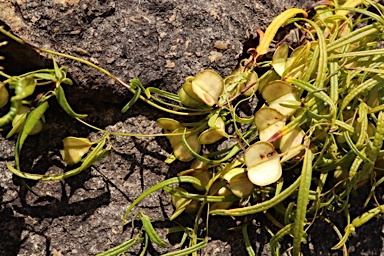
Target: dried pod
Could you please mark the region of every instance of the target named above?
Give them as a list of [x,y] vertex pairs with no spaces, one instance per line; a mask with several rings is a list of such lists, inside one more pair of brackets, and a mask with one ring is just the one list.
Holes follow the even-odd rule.
[[256,112],[254,120],[256,126],[259,132],[259,136],[261,141],[266,141],[270,138],[283,127],[285,126],[285,116],[275,109],[273,108],[267,107],[263,107]]
[[241,198],[249,196],[253,191],[254,187],[254,184],[249,180],[245,171],[244,168],[235,168],[223,174],[223,178],[226,179],[230,186],[230,188],[233,194]]
[[200,180],[202,184],[202,186],[199,186],[195,184],[192,185],[198,190],[201,191],[206,191],[206,187],[208,183],[212,177],[212,173],[207,169],[189,169],[179,173],[178,176],[192,176]]
[[[177,159],[184,162],[188,162],[194,159],[193,155],[185,148],[182,142],[182,134],[183,134],[185,130],[183,129],[177,129],[172,132],[172,134],[177,134],[179,135],[172,136],[168,136],[168,138],[170,142],[173,149],[175,155]],[[198,141],[198,137],[196,133],[191,133],[189,134],[185,134],[186,140],[188,144],[194,152],[200,152],[201,146],[199,142]]]
[[[196,212],[199,206],[199,202],[198,201],[186,198],[179,197],[172,195],[171,198],[172,203],[175,207],[176,208],[174,213],[173,214],[170,218],[170,220],[173,220],[183,212],[191,213]],[[188,192],[184,189],[179,187],[177,187],[173,189],[182,192]]]
[[244,156],[245,162],[248,168],[247,174],[250,181],[254,184],[260,186],[264,186],[269,185],[277,181],[281,177],[282,173],[282,168],[279,157],[272,144],[268,142],[259,141],[252,145],[245,151]]
[[183,126],[179,121],[169,118],[159,118],[156,122],[159,127],[165,130],[165,132],[172,132],[177,129],[182,128],[183,128]]
[[202,132],[199,137],[198,140],[200,144],[211,144],[216,142],[220,140],[221,138],[226,137],[228,136],[225,131],[225,124],[222,118],[218,117],[215,122],[215,127],[212,127]]
[[272,61],[272,65],[277,74],[278,74],[281,76],[282,76],[285,70],[288,54],[289,49],[287,44],[281,44],[276,50],[273,55]]
[[282,81],[272,81],[263,87],[261,92],[262,96],[267,102],[270,107],[275,109],[284,115],[289,116],[293,114],[297,110],[294,108],[290,108],[282,106],[279,104],[285,101],[297,101],[297,89],[292,86],[286,82]]

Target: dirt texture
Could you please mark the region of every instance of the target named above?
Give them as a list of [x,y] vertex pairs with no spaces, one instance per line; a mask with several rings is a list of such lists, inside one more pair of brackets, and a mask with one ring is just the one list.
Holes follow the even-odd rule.
[[[100,0],[0,0],[0,21],[22,39],[34,45],[90,60],[127,82],[138,75],[145,86],[153,86],[176,92],[186,77],[211,67],[224,76],[236,67],[245,45],[258,29],[264,29],[275,16],[291,7],[307,8],[314,1],[274,0],[269,1],[231,0],[206,1],[202,0],[128,0],[124,1]],[[145,190],[185,169],[187,165],[176,163],[168,165],[163,162],[171,151],[168,141],[161,137],[138,138],[132,137],[113,137],[113,153],[79,175],[58,182],[40,182],[24,181],[12,175],[6,168],[6,161],[13,163],[15,138],[4,139],[10,128],[6,127],[0,134],[0,256],[25,255],[94,255],[126,241],[135,234],[128,224],[121,234],[121,220],[127,207]],[[139,101],[126,114],[121,114],[120,109],[132,96],[127,89],[87,66],[65,59],[57,58],[60,64],[68,66],[75,85],[65,87],[69,102],[77,112],[88,113],[87,121],[109,131],[150,134],[162,132],[156,125],[156,119],[167,115]],[[21,165],[23,170],[33,173],[57,173],[71,169],[61,161],[62,139],[70,135],[96,140],[100,135],[70,118],[53,99],[46,115],[47,123],[42,133],[28,138],[22,152]],[[247,255],[240,229],[227,230],[240,224],[238,220],[227,217],[213,217],[210,222],[208,247],[202,251],[200,255]],[[0,62],[5,68],[5,72],[14,75],[39,68],[52,66],[52,62],[25,47],[11,42],[6,46],[0,48],[0,56],[5,56],[6,60]],[[375,219],[356,231],[348,242],[350,255],[384,255],[384,221]],[[341,251],[330,251],[338,240],[330,225],[320,222],[311,227],[307,243],[303,245],[304,255],[342,255]],[[141,202],[130,216],[142,210],[153,219],[161,220],[172,216],[173,210],[169,195],[157,191]],[[257,255],[270,255],[268,241],[271,237],[265,228],[273,226],[260,214],[255,216],[248,230],[252,245]],[[171,244],[167,249],[150,244],[147,255],[157,255],[175,250],[181,238],[176,235],[166,235],[165,230],[172,223],[160,221],[155,223],[156,230]],[[347,222],[336,213],[330,217],[342,231]],[[186,225],[192,225],[193,217],[184,214],[178,221]],[[131,249],[127,255],[139,255],[140,245]],[[29,191],[28,186],[36,193]]]

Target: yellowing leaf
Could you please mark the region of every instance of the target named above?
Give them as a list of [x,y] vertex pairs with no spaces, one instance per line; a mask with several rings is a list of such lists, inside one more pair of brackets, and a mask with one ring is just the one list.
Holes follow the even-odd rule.
[[266,30],[263,36],[260,40],[260,43],[256,49],[258,57],[267,53],[270,45],[278,30],[285,24],[287,20],[297,15],[298,14],[303,14],[305,18],[309,15],[303,10],[298,8],[290,8],[279,15],[273,19],[273,20]]

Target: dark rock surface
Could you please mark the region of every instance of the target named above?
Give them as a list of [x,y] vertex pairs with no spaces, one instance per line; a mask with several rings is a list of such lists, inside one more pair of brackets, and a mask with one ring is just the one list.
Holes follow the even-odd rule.
[[[274,17],[285,9],[295,6],[305,8],[313,1],[274,0],[270,1],[226,0],[213,1],[161,0],[98,1],[86,0],[52,0],[48,1],[28,0],[2,0],[0,4],[0,20],[6,23],[15,34],[34,45],[87,59],[110,71],[125,82],[138,75],[145,86],[155,86],[175,92],[182,84],[185,78],[207,68],[213,68],[223,76],[229,74],[236,64],[243,51],[243,44],[260,28],[265,28]],[[4,139],[10,128],[6,127],[0,134],[0,255],[94,255],[119,244],[132,237],[130,226],[121,234],[120,226],[122,217],[126,209],[143,191],[182,170],[186,166],[179,163],[168,166],[164,162],[170,150],[167,140],[161,137],[151,138],[120,137],[112,138],[113,148],[112,154],[79,175],[57,182],[25,182],[38,194],[34,194],[7,170],[5,163],[13,160],[14,139]],[[76,110],[90,114],[89,121],[110,131],[151,134],[161,132],[154,120],[165,115],[139,101],[127,114],[120,114],[121,107],[132,97],[128,90],[93,69],[69,60],[57,58],[61,65],[67,65],[76,85],[65,88],[70,102]],[[67,116],[53,100],[46,115],[47,123],[42,134],[28,138],[22,153],[22,169],[35,173],[56,172],[69,169],[60,160],[61,140],[67,136],[83,136],[95,141],[100,135],[80,125]],[[210,243],[201,255],[247,255],[240,231],[227,231],[238,224],[235,219],[221,217],[213,217],[210,224]],[[379,255],[383,253],[383,220],[373,220],[354,234],[349,241],[351,255]],[[306,255],[341,255],[340,251],[333,252],[329,250],[338,240],[331,227],[323,223],[316,223],[311,229],[308,244],[303,246]],[[15,63],[6,68],[6,72],[17,73],[49,65],[49,62],[17,46],[17,52],[10,46],[0,48],[0,56],[15,56]],[[154,219],[163,219],[171,216],[173,208],[167,195],[158,191],[145,199],[133,212],[141,210]],[[248,232],[257,255],[269,255],[268,242],[270,236],[264,226],[272,226],[260,215],[256,216]],[[171,246],[167,248],[149,247],[149,255],[157,255],[175,249],[179,241],[177,236],[168,236]],[[157,222],[155,226],[160,234],[165,238],[165,228],[171,225],[166,222]],[[335,217],[341,230],[346,225],[342,218]],[[129,253],[135,256],[141,247],[137,246]],[[184,216],[182,221],[191,223],[191,218]]]

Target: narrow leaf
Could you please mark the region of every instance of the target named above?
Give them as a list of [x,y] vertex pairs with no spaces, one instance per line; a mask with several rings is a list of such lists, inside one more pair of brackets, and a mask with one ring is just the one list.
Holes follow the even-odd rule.
[[57,86],[55,90],[55,94],[58,102],[65,112],[74,118],[83,118],[87,116],[86,114],[79,114],[75,113],[73,109],[72,109],[67,101],[63,88],[61,86]]
[[287,20],[293,17],[298,14],[303,14],[305,18],[309,15],[303,10],[298,8],[290,8],[282,13],[276,17],[274,19],[270,25],[269,25],[260,41],[260,44],[256,47],[257,53],[258,57],[267,53],[270,45],[278,30],[285,24]]
[[133,106],[134,102],[135,104],[136,102],[139,98],[141,93],[141,89],[139,86],[136,90],[134,95],[128,103],[122,108],[121,112],[124,113]]

